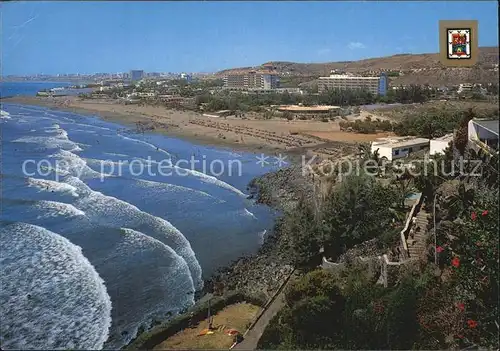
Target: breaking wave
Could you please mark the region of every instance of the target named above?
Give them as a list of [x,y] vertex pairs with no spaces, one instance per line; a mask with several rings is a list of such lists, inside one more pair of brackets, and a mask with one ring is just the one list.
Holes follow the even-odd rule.
[[3,119],[11,119],[11,117],[10,113],[7,112],[3,110],[0,110],[0,118]]
[[[119,236],[120,242],[107,256],[100,260],[99,270],[110,275],[109,279],[103,276],[107,283],[108,290],[112,292],[112,301],[119,300],[123,301],[122,306],[112,311],[112,324],[109,337],[105,347],[111,349],[117,349],[127,344],[137,336],[139,327],[149,328],[155,320],[163,320],[194,304],[194,284],[186,261],[167,245],[141,232],[127,228],[123,228],[114,236]],[[126,301],[122,298],[126,294]],[[147,276],[143,272],[148,272]],[[161,296],[161,298],[151,298]],[[130,277],[134,277],[133,281]]]
[[42,191],[48,191],[68,194],[74,197],[78,197],[79,195],[77,191],[77,188],[66,183],[49,180],[33,178],[27,178],[28,186],[39,188],[41,192]]
[[[50,113],[43,108],[26,109],[9,104],[9,116],[2,112],[2,119],[13,119],[2,125],[8,129],[9,162],[4,163],[1,176],[5,189],[2,194],[6,209],[0,222],[0,244],[3,252],[13,252],[12,256],[0,255],[3,285],[9,288],[0,292],[0,317],[7,326],[0,333],[2,348],[71,349],[119,349],[131,341],[139,331],[175,315],[194,304],[194,292],[203,288],[201,261],[208,274],[225,262],[218,257],[235,255],[256,243],[255,233],[262,231],[262,219],[257,208],[248,206],[242,191],[218,178],[199,171],[174,165],[177,155],[166,150],[188,155],[192,150],[184,149],[184,141],[179,148],[174,138],[163,149],[134,134],[121,135],[123,128],[104,122],[82,116],[56,112]],[[169,178],[135,174],[130,171],[121,176],[106,177],[104,167],[110,168],[120,161],[127,166],[136,159],[160,166],[160,158],[165,158],[174,174]],[[58,172],[58,178],[51,172],[30,177],[19,174],[21,156],[33,157],[35,161],[49,159],[40,169]],[[207,149],[210,154],[224,157],[241,155]],[[40,295],[29,293],[30,284],[41,285]],[[30,125],[16,125],[21,114]],[[225,243],[223,255],[219,254],[220,242]],[[31,265],[31,256],[39,267]],[[146,160],[149,156],[158,160]]]
[[203,285],[203,281],[201,277],[202,271],[189,242],[180,231],[169,222],[161,218],[153,216],[141,210],[135,206],[129,203],[114,197],[108,196],[93,190],[79,179],[75,177],[68,177],[66,182],[78,189],[80,196],[74,203],[74,206],[83,211],[87,217],[92,218],[92,217],[99,218],[99,222],[103,225],[114,227],[120,226],[130,228],[142,232],[172,248],[176,253],[184,259],[189,267],[196,290],[201,289]]
[[108,331],[111,324],[111,301],[103,281],[88,260],[84,257],[80,248],[61,236],[38,226],[21,223],[16,223],[0,228],[0,245],[2,253],[7,251],[10,255],[0,255],[1,274],[0,311],[2,318],[1,340],[3,349],[101,349],[108,336]]
[[37,146],[48,149],[77,150],[79,145],[69,140],[56,137],[34,136],[24,136],[13,140],[13,142],[20,143],[26,143],[37,144]]
[[34,206],[36,208],[41,210],[42,214],[37,217],[39,219],[51,217],[63,216],[66,217],[85,216],[85,213],[74,206],[70,204],[60,202],[43,200],[38,200]]
[[50,168],[58,174],[64,176],[68,175],[75,176],[79,178],[82,176],[93,178],[100,178],[108,176],[106,175],[95,171],[87,165],[86,161],[77,155],[70,151],[66,150],[60,150],[54,154],[48,156],[49,158],[53,158],[58,160],[58,169]]
[[167,151],[152,144],[138,139],[128,137],[121,134],[116,134],[120,137],[126,140],[133,141],[131,142],[138,143],[149,146],[149,147],[165,154],[169,156],[171,156],[171,154]]
[[248,210],[249,209],[244,208],[243,210],[244,214],[254,219],[258,219],[257,218],[253,213]]

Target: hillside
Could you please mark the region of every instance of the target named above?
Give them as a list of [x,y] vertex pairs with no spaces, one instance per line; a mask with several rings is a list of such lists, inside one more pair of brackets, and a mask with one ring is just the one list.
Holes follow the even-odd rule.
[[[302,63],[275,61],[264,63],[273,65],[280,76],[296,76],[312,79],[329,74],[332,69],[342,70],[354,73],[374,74],[383,71],[399,71],[401,76],[392,78],[392,84],[423,84],[440,85],[457,84],[467,82],[473,83],[478,82],[498,82],[498,65],[495,72],[495,65],[499,64],[499,47],[481,47],[477,66],[470,68],[446,68],[441,65],[438,53],[428,54],[400,54],[386,57],[365,59],[356,61],[321,63]],[[230,69],[218,72],[217,75],[221,76],[231,71],[248,69],[250,67]]]

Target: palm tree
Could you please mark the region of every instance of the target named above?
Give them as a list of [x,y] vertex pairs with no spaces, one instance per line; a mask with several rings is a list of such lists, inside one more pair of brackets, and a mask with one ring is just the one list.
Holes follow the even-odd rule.
[[476,116],[471,107],[464,116],[460,122],[455,134],[454,139],[454,145],[463,157],[468,143],[468,125],[469,121],[473,119]]
[[464,182],[461,182],[458,187],[458,192],[446,200],[446,207],[449,207],[450,215],[455,218],[459,217],[468,212],[471,207],[474,203],[475,192],[474,188],[470,187],[467,189]]
[[413,194],[415,189],[414,186],[414,178],[413,176],[407,168],[406,167],[402,175],[397,177],[396,186],[397,190],[398,188],[398,193],[401,203],[401,207],[405,209],[405,201],[409,196]]
[[371,147],[368,143],[364,143],[359,146],[359,150],[360,150],[359,154],[361,158],[365,163],[369,161],[375,161],[370,163],[373,165],[365,168],[370,174],[378,176],[381,171],[381,166],[383,166],[382,157],[381,159],[378,149],[372,152]]

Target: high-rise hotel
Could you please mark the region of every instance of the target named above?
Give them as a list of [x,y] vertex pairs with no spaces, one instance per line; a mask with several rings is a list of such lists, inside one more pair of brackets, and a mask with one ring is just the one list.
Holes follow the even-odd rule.
[[269,70],[244,70],[240,71],[232,71],[227,73],[224,77],[224,87],[231,89],[265,90],[270,90],[275,89],[279,87],[279,82],[277,74],[273,71]]
[[364,89],[375,95],[386,95],[388,86],[388,80],[386,74],[384,73],[377,77],[370,77],[356,76],[344,74],[338,74],[333,71],[329,77],[319,77],[318,82],[318,88],[319,94],[328,90],[359,90]]

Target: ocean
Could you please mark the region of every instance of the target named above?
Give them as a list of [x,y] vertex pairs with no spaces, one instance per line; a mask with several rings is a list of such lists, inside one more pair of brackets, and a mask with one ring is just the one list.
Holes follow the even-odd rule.
[[[2,349],[81,349],[120,348],[135,337],[140,327],[148,328],[152,322],[172,316],[194,304],[194,293],[203,287],[203,279],[242,255],[255,253],[262,243],[265,233],[272,228],[275,216],[272,210],[247,198],[247,184],[252,178],[273,170],[278,166],[257,164],[257,155],[198,145],[178,139],[152,134],[137,133],[121,125],[106,122],[94,117],[30,106],[6,103],[2,105],[0,122],[2,152],[1,171],[0,263],[2,267],[0,301]],[[28,88],[16,84],[11,90]]]
[[[62,88],[66,88],[75,85],[76,83],[63,82],[37,81],[28,81],[26,82],[0,82],[0,97],[27,96],[35,96],[37,92],[43,89]],[[81,93],[87,93],[94,90],[91,88],[85,88],[83,89],[66,89],[58,91],[56,95],[77,95]]]

